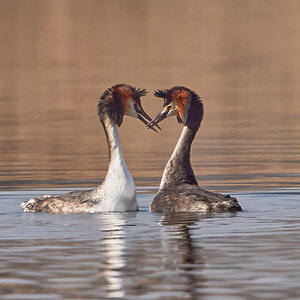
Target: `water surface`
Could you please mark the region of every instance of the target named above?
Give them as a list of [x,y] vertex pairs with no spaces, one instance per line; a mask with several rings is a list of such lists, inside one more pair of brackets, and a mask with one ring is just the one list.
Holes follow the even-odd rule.
[[181,214],[166,216],[149,212],[148,207],[153,197],[154,189],[140,188],[138,192],[138,198],[141,208],[140,212],[63,215],[40,214],[22,214],[19,205],[21,201],[38,194],[64,192],[51,190],[39,191],[0,192],[1,213],[0,234],[0,289],[3,299],[191,299],[299,299],[300,259],[299,241],[300,227],[300,191],[296,189],[259,192],[235,193],[244,209],[244,212],[205,215],[201,214]]
[[[0,2],[0,186],[1,190],[24,188],[91,187],[106,175],[108,156],[104,133],[98,121],[96,109],[98,99],[105,89],[116,83],[122,82],[149,89],[149,94],[141,100],[149,116],[155,116],[161,109],[162,101],[152,96],[155,89],[184,85],[196,91],[203,100],[205,113],[201,128],[192,147],[192,159],[195,172],[202,185],[223,191],[299,186],[300,136],[300,44],[299,1],[237,1],[233,0],[197,1],[167,0],[163,1],[117,0],[57,1],[14,0]],[[131,172],[139,186],[158,186],[163,169],[180,133],[181,127],[174,118],[162,122],[163,133],[157,134],[146,130],[141,122],[125,116],[120,132],[124,153]]]

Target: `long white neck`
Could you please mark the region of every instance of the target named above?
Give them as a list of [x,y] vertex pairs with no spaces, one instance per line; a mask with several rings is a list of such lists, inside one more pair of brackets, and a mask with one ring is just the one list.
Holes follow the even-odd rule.
[[110,119],[106,118],[103,124],[104,126],[105,132],[106,134],[109,151],[109,159],[110,159],[108,172],[106,176],[106,179],[110,174],[111,172],[117,168],[123,172],[129,172],[126,165],[125,160],[123,155],[120,141],[117,127],[115,123]]
[[109,151],[109,157],[110,159],[108,171],[104,181],[101,186],[98,187],[96,197],[100,199],[98,211],[116,211],[137,210],[138,206],[137,206],[135,185],[132,177],[127,167],[122,151],[117,126],[111,119],[107,117],[103,122],[103,126],[106,134]]

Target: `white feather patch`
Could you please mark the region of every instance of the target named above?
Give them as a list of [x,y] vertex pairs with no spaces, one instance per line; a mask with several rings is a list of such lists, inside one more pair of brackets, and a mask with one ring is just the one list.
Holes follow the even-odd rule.
[[101,200],[92,210],[97,212],[102,211],[134,211],[138,210],[138,204],[136,198],[136,191],[133,179],[127,167],[123,156],[119,138],[117,128],[113,122],[107,118],[105,122],[106,129],[112,144],[111,158],[107,175],[104,181],[95,194],[93,198]]

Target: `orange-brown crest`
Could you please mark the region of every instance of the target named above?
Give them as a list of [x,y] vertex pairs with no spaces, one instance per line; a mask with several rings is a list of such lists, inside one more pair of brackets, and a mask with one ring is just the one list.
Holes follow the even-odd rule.
[[174,90],[172,97],[177,104],[178,109],[178,113],[182,121],[184,118],[184,114],[186,106],[187,107],[189,99],[189,95],[188,91],[184,90]]
[[[164,98],[163,113],[169,111],[168,115],[164,114],[165,117],[170,116],[174,116],[176,112],[178,122],[191,127],[199,127],[201,122],[203,118],[203,104],[199,96],[193,91],[183,86],[175,86],[169,89],[159,89],[155,91],[154,95],[159,98]],[[190,110],[191,105],[194,109]]]
[[122,104],[123,112],[126,113],[128,107],[127,102],[128,100],[132,98],[132,90],[129,86],[123,85],[121,85],[116,88],[116,92],[120,95],[121,102]]

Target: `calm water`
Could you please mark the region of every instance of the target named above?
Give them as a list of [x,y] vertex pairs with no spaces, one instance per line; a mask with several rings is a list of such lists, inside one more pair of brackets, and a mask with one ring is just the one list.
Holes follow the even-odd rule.
[[[271,0],[236,1],[232,0],[163,0],[94,0],[0,0],[0,253],[0,299],[213,299],[299,299],[300,265],[300,117],[300,2],[296,0],[283,1]],[[22,214],[19,204],[35,195],[60,193],[97,186],[105,176],[108,163],[107,144],[96,114],[97,99],[106,88],[120,81],[148,89],[150,93],[141,100],[149,116],[155,116],[161,108],[161,101],[152,96],[154,89],[183,84],[198,92],[204,101],[205,117],[192,148],[192,163],[199,183],[203,188],[236,195],[245,211],[235,214],[197,215],[189,214],[170,216],[150,213],[148,208],[157,190],[164,167],[182,129],[173,118],[162,122],[163,131],[159,134],[147,131],[139,121],[126,117],[120,129],[122,147],[129,168],[136,182],[141,210],[137,213],[78,215]]]
[[21,201],[40,193],[53,193],[58,191],[41,191],[1,192],[0,196],[1,214],[0,283],[2,299],[104,299],[108,298],[141,299],[299,299],[300,261],[299,235],[300,231],[300,190],[276,190],[263,192],[235,193],[245,210],[236,214],[222,214],[210,215],[184,214],[165,216],[148,212],[148,207],[153,197],[154,189],[138,188],[138,198],[142,210],[136,213],[112,213],[69,215],[22,214],[19,205]]

